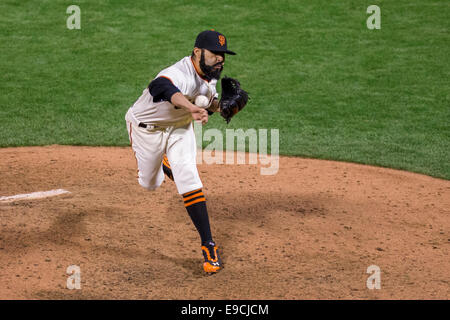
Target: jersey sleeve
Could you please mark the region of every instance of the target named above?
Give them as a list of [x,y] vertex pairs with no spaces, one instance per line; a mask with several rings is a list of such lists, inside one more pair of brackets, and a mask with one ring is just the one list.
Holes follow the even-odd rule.
[[188,91],[188,82],[186,78],[186,75],[180,70],[176,68],[172,67],[164,70],[160,72],[156,77],[160,77],[168,79],[174,86],[178,88],[180,92],[184,95],[189,94]]

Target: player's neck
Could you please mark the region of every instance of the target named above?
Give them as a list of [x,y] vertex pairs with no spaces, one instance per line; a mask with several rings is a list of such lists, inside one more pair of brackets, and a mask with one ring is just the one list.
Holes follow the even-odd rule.
[[204,72],[202,71],[200,67],[200,63],[199,60],[191,57],[191,60],[195,70],[200,77],[206,81],[208,81],[205,76]]

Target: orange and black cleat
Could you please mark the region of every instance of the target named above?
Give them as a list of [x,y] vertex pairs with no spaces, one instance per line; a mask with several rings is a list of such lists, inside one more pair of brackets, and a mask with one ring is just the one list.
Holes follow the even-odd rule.
[[208,241],[202,245],[202,250],[204,257],[205,261],[203,264],[203,268],[206,273],[215,273],[222,269],[223,265],[219,255],[218,248],[213,241]]

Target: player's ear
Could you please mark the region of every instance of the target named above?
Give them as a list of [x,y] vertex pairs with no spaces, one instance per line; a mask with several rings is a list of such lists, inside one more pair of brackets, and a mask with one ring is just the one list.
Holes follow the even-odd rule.
[[195,47],[193,51],[193,53],[196,59],[200,59],[201,53],[201,49],[196,47]]

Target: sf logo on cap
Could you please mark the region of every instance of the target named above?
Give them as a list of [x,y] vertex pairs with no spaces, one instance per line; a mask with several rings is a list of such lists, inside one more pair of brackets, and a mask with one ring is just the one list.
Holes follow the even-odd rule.
[[219,35],[218,37],[220,45],[222,46],[225,44],[225,40],[226,41],[224,36],[223,35]]

